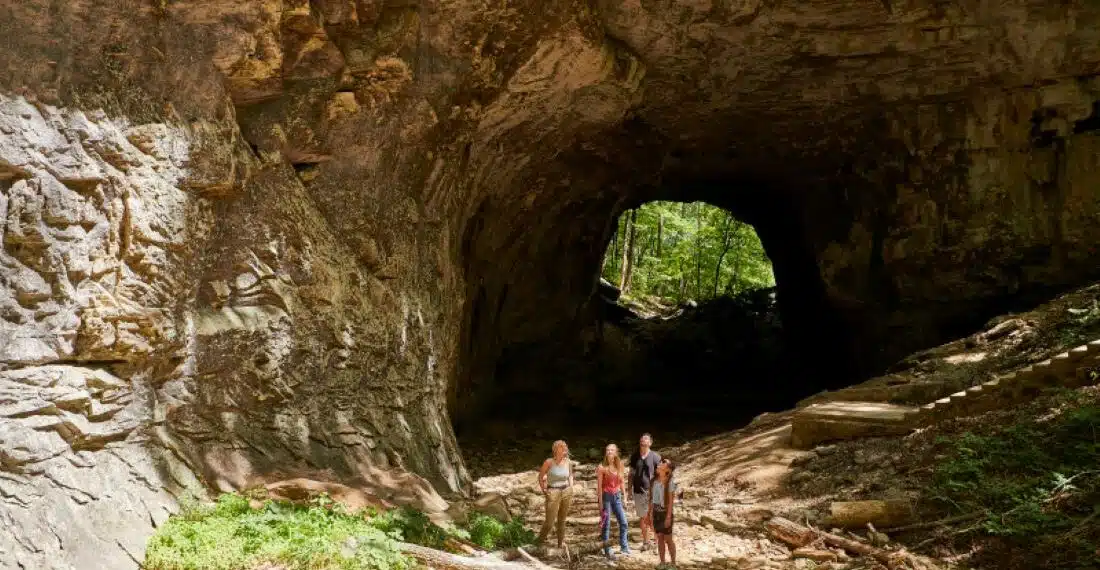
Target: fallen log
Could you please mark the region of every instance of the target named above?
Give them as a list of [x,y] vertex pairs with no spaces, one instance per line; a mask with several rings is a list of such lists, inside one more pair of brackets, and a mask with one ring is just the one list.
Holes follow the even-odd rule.
[[775,538],[795,548],[801,548],[814,541],[820,539],[827,545],[843,549],[854,554],[871,558],[885,565],[889,568],[914,568],[930,567],[904,551],[887,551],[853,540],[845,538],[826,532],[806,527],[780,517],[774,517],[765,525],[768,532]]
[[[511,562],[490,556],[475,558],[461,556],[409,543],[398,543],[398,550],[420,561],[433,568],[441,570],[532,570],[530,565]],[[553,569],[553,567],[542,565],[541,570]]]
[[564,557],[569,558],[602,552],[604,546],[602,542],[598,541],[593,541],[580,544],[569,544],[564,548],[558,548],[545,545],[540,545],[526,548],[522,555],[519,548],[510,548],[501,552],[505,560],[517,560],[523,558],[525,554],[534,556],[540,558],[547,558]]
[[801,548],[812,542],[818,538],[817,534],[814,530],[798,524],[781,517],[772,517],[765,525],[765,529],[775,538],[795,548]]
[[486,551],[478,546],[463,540],[449,536],[444,542],[445,547],[453,552],[459,552],[468,556],[477,556],[486,553]]
[[914,516],[913,506],[909,500],[870,500],[866,501],[848,501],[831,503],[829,525],[845,529],[862,528],[870,523],[878,527],[891,527],[907,524],[913,520]]
[[542,570],[550,570],[553,568],[546,564],[529,554],[521,547],[517,547],[516,549],[521,556],[537,569]]

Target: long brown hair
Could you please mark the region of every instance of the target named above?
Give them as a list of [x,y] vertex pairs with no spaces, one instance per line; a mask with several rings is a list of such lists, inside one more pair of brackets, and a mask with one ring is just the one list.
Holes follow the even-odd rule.
[[672,486],[672,480],[676,465],[671,459],[666,458],[662,458],[661,463],[667,464],[668,468],[668,480],[663,484],[664,488],[663,505],[667,507],[670,502],[670,497]]
[[615,452],[612,460],[609,460],[605,451],[604,457],[601,463],[601,465],[607,468],[614,469],[619,476],[621,480],[625,479],[625,469],[617,445],[613,443],[608,445],[610,447],[614,447]]

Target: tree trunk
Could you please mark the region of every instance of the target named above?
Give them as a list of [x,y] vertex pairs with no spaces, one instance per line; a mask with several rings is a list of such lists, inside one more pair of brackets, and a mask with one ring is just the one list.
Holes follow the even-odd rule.
[[730,248],[732,240],[731,237],[731,230],[732,216],[727,214],[723,231],[723,248],[718,258],[715,270],[715,274],[712,297],[717,297],[720,283],[720,273],[723,261]]
[[633,265],[633,256],[635,247],[636,217],[637,210],[632,210],[627,227],[628,234],[626,239],[623,257],[623,269],[620,284],[620,289],[624,294],[629,291]]
[[606,272],[608,260],[610,258],[616,258],[618,255],[618,228],[617,226],[613,234],[610,246],[611,254],[608,255],[609,252],[605,252],[601,267],[601,276],[607,277]]
[[662,256],[662,250],[663,228],[663,214],[658,213],[658,221],[656,243],[656,256],[659,260]]
[[[739,256],[735,256],[730,277],[725,288],[725,294],[729,296],[736,294],[737,279],[740,272],[740,265],[743,258]],[[736,243],[739,248],[743,243],[740,235],[738,236]]]
[[700,208],[696,204],[695,213],[696,226],[695,241],[695,257],[696,273],[694,297],[698,297],[702,289],[701,284],[701,216]]
[[681,257],[678,264],[679,266],[679,273],[680,277],[679,284],[679,292],[678,301],[683,301],[685,297],[686,291],[686,280],[684,272],[683,260]]
[[899,500],[887,500],[849,501],[831,503],[830,508],[831,513],[830,524],[837,527],[846,529],[863,528],[869,523],[879,527],[886,527],[904,525],[912,521],[914,514],[911,502],[903,499]]

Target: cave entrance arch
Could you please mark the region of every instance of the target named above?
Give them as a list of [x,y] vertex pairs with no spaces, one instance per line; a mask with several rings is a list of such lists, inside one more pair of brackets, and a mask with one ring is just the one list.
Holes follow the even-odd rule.
[[[626,295],[635,300],[643,313],[665,313],[669,303],[691,303],[732,296],[755,289],[772,289],[775,284],[772,266],[753,227],[736,219],[730,212],[703,202],[682,202],[654,201],[622,213],[601,264],[602,296]],[[652,307],[644,306],[652,300]]]
[[[460,250],[466,270],[467,293],[457,370],[449,394],[450,413],[460,437],[488,423],[550,425],[607,422],[623,411],[637,418],[653,417],[660,409],[659,390],[673,387],[682,396],[672,421],[725,421],[724,427],[736,427],[760,412],[780,410],[815,392],[848,384],[853,378],[849,331],[827,298],[812,248],[805,237],[804,209],[794,207],[788,194],[773,187],[728,180],[697,180],[690,183],[633,189],[626,196],[610,194],[592,199],[547,201],[540,210],[509,199],[485,199],[467,226]],[[776,284],[774,306],[781,326],[774,329],[778,353],[753,364],[749,371],[723,373],[722,356],[728,352],[714,346],[697,348],[647,343],[647,334],[664,334],[626,323],[627,315],[617,314],[600,290],[604,256],[622,214],[651,201],[687,202],[704,202],[728,212],[737,222],[753,226],[772,265]],[[722,339],[736,338],[736,332],[756,331],[742,310],[720,303],[706,303],[675,321],[686,329],[703,326]],[[697,359],[707,374],[678,372],[669,362],[678,354]],[[692,335],[672,332],[664,338],[683,345]],[[646,354],[646,346],[660,348]],[[772,301],[760,299],[760,307]]]

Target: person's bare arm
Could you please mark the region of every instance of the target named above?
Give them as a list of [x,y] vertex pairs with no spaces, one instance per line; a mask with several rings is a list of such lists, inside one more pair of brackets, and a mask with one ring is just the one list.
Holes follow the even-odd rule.
[[665,492],[665,507],[666,511],[665,518],[665,525],[666,527],[670,526],[673,512],[674,494],[674,490],[671,479],[666,483],[667,487],[667,492]]
[[604,475],[602,467],[597,467],[597,486],[595,495],[596,495],[597,504],[602,506],[602,499],[603,479]]
[[546,459],[539,471],[538,478],[538,483],[543,494],[545,494],[548,492],[547,485],[547,473],[550,468],[552,463],[552,459]]
[[570,489],[575,485],[574,466],[572,460],[567,459],[569,467],[568,485]]

